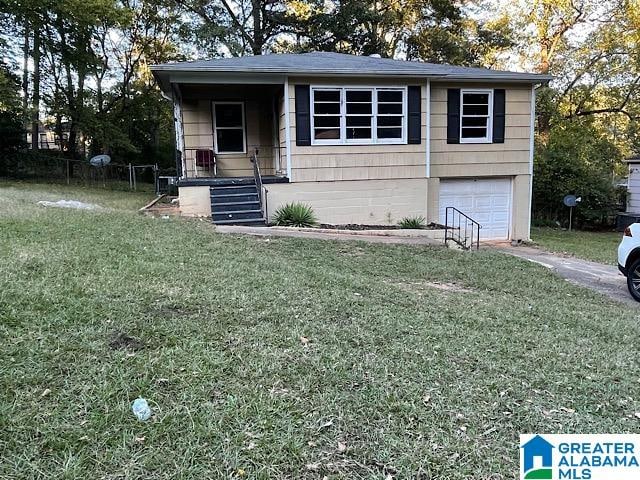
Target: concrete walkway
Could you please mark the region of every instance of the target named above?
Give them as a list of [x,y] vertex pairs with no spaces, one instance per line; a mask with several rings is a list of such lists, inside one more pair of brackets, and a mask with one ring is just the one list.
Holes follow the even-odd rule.
[[345,234],[288,230],[282,230],[265,227],[236,226],[218,225],[215,228],[218,233],[241,234],[259,236],[270,236],[300,238],[345,241],[362,241],[370,243],[395,244],[424,245],[434,245],[443,246],[442,241],[421,237],[368,235],[364,234]]
[[519,257],[542,265],[553,270],[568,281],[577,285],[589,288],[604,294],[615,300],[638,307],[640,303],[634,301],[627,289],[626,279],[618,270],[616,266],[611,266],[572,257],[568,257],[525,246],[502,246],[493,247],[505,253]]

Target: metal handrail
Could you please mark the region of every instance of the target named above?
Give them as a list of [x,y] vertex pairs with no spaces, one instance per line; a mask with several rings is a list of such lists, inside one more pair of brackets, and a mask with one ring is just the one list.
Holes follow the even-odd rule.
[[[445,212],[445,245],[450,240],[454,241],[463,248],[467,250],[474,247],[479,250],[480,230],[482,227],[478,222],[454,207],[446,207]],[[475,239],[473,233],[476,232]],[[464,227],[464,236],[462,234]]]
[[262,192],[263,188],[262,178],[259,164],[258,157],[259,150],[255,149],[253,154],[251,155],[250,160],[253,165],[254,180],[256,185],[258,199],[260,203],[260,207],[263,218],[264,218],[265,211],[263,199],[264,197]]

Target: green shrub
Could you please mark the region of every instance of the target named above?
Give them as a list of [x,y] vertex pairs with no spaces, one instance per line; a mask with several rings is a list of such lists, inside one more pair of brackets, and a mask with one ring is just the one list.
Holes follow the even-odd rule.
[[426,225],[426,221],[424,217],[420,216],[416,217],[405,217],[400,220],[399,224],[400,228],[405,229],[423,229]]
[[317,220],[311,207],[301,203],[289,203],[277,209],[274,216],[274,221],[275,225],[282,226],[307,227],[312,227],[317,224]]

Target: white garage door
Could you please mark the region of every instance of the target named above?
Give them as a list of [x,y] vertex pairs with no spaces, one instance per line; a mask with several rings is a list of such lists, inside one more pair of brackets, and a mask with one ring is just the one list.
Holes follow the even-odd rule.
[[445,208],[449,206],[456,208],[482,225],[480,239],[509,239],[510,233],[511,203],[511,179],[502,178],[500,179],[489,179],[441,180],[440,185],[440,194],[439,198],[440,220],[443,225],[445,221]]

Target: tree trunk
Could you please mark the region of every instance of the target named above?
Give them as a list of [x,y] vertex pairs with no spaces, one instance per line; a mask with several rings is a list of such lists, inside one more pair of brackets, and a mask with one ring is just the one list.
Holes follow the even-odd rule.
[[27,25],[25,24],[23,47],[23,61],[22,84],[23,95],[22,102],[23,124],[25,128],[25,134],[24,139],[26,143],[26,132],[29,119],[28,110],[28,102],[29,94],[28,96],[29,76],[28,68],[29,48],[30,44],[29,39],[29,30]]
[[261,14],[261,0],[252,0],[253,33],[253,41],[251,47],[254,55],[261,55],[263,50],[264,43],[263,32],[263,28]]
[[32,150],[38,150],[39,146],[39,119],[40,97],[40,59],[41,55],[40,48],[40,32],[38,28],[34,28],[33,47],[33,53],[32,51],[34,65],[32,101],[32,124],[31,128],[32,136]]

